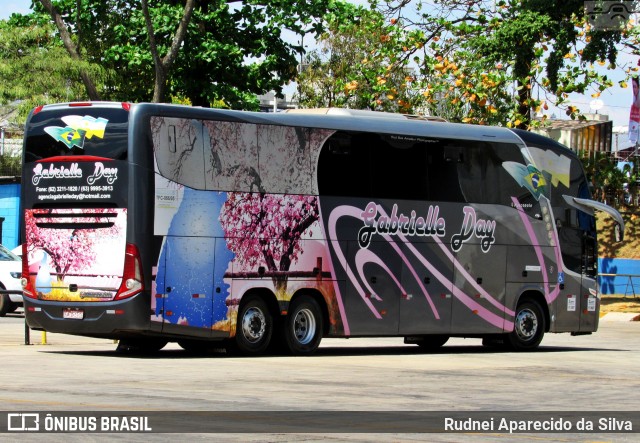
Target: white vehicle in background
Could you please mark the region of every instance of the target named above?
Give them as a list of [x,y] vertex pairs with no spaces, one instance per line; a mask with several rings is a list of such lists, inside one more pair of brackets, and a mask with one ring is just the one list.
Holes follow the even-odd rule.
[[4,316],[8,313],[14,312],[18,307],[23,305],[22,289],[21,282],[22,262],[21,258],[0,244],[0,317]]

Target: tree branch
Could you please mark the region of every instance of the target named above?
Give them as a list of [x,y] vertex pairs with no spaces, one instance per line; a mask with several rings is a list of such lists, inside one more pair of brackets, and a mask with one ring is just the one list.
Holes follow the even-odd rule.
[[[73,42],[71,36],[64,23],[60,14],[50,0],[40,0],[40,2],[50,15],[54,21],[59,32],[64,45],[72,59],[79,61],[82,60],[76,46]],[[96,101],[100,100],[100,96],[95,85],[86,71],[87,70],[81,69],[80,74],[90,100]]]
[[195,0],[186,0],[182,18],[175,34],[170,49],[162,59],[159,53],[155,36],[153,25],[149,11],[147,0],[141,0],[142,11],[144,16],[148,34],[151,53],[154,61],[155,71],[155,78],[153,102],[159,103],[164,101],[166,82],[170,69],[177,56],[186,34],[187,30],[195,5]]
[[[166,56],[162,60],[163,67],[168,71],[175,60],[186,35],[187,30],[195,5],[195,0],[187,0],[184,8],[183,15],[175,35],[170,49]],[[146,0],[143,1],[146,3]]]

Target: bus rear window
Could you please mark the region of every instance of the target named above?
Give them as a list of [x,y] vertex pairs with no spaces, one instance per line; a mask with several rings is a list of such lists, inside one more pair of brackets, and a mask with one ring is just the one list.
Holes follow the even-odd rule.
[[129,113],[122,108],[90,107],[66,107],[54,109],[45,109],[39,113],[33,115],[27,125],[26,130],[25,163],[32,162],[58,156],[68,156],[83,155],[103,157],[118,160],[125,160],[127,156],[127,137]]

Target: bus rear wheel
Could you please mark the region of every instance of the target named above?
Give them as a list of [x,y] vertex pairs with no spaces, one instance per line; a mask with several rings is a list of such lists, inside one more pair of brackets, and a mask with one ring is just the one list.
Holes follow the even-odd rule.
[[543,338],[545,331],[545,318],[542,309],[538,303],[532,300],[526,300],[518,304],[516,311],[514,330],[506,336],[508,345],[513,349],[519,351],[525,351],[537,348]]
[[238,314],[236,327],[235,346],[240,353],[247,355],[256,355],[264,353],[269,345],[273,332],[273,319],[266,303],[263,299],[256,295],[249,295],[241,304]]
[[286,318],[284,328],[284,339],[288,349],[293,355],[309,355],[314,353],[319,346],[323,335],[323,318],[321,308],[316,300],[307,296],[303,296],[293,300],[289,308],[289,312]]

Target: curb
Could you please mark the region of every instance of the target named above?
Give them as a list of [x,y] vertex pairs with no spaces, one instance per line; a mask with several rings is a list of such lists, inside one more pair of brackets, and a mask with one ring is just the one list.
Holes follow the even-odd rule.
[[640,321],[640,313],[630,313],[614,312],[610,312],[601,317],[599,321],[623,321],[621,322],[630,321]]

